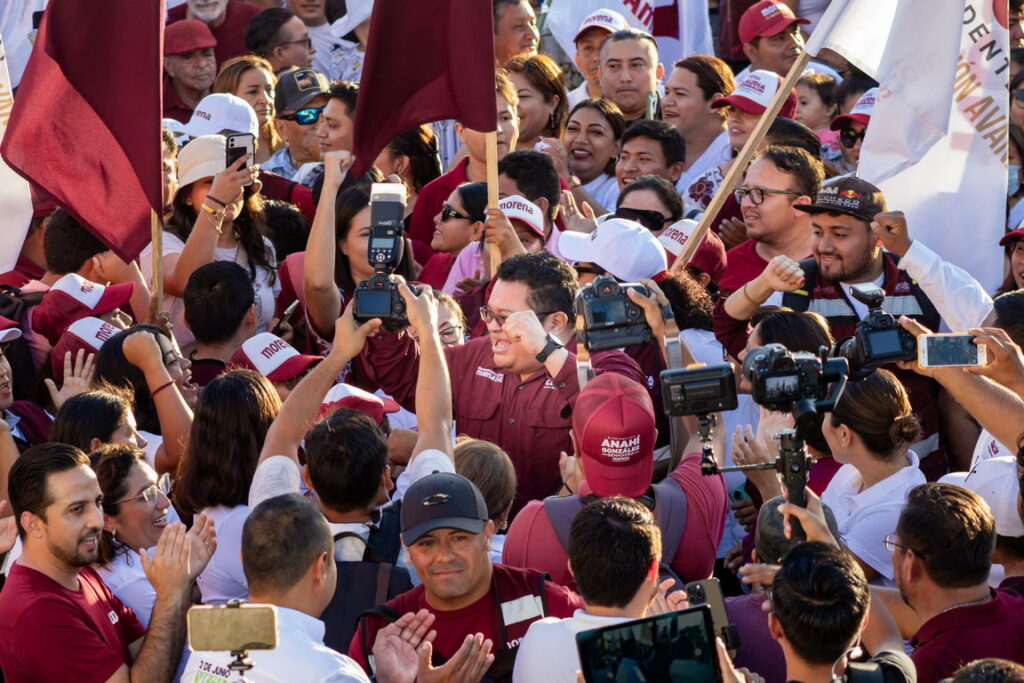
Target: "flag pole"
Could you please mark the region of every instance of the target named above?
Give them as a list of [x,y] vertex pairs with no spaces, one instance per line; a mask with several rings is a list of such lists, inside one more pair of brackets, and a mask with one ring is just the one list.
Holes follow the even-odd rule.
[[[489,208],[497,209],[499,201],[498,178],[497,141],[496,131],[492,131],[485,134],[486,161],[486,175],[488,203]],[[495,244],[488,244],[489,260],[488,279],[493,279],[500,263],[500,254],[498,248]]]
[[695,251],[702,241],[705,234],[711,226],[711,222],[718,214],[738,180],[745,171],[749,162],[784,103],[786,98],[798,81],[810,59],[810,55],[805,50],[790,69],[786,77],[782,81],[771,102],[739,153],[734,159],[730,168],[702,216],[696,228],[673,263],[670,270],[674,272],[681,270],[688,264]]
[[162,323],[161,319],[163,298],[163,255],[162,251],[163,235],[162,217],[151,207],[151,215],[152,267],[152,280],[150,284],[151,294],[150,319],[152,323],[158,325]]

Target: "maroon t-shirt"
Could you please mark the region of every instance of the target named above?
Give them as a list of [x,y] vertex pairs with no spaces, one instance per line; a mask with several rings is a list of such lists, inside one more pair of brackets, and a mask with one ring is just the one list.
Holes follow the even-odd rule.
[[433,254],[426,263],[418,277],[419,281],[432,287],[439,290],[443,288],[449,274],[455,261],[456,254],[438,252]]
[[191,382],[200,387],[204,387],[227,370],[227,363],[218,359],[200,359],[190,358],[191,366]]
[[8,683],[22,681],[106,681],[123,665],[131,665],[130,645],[147,632],[133,612],[116,597],[92,568],[86,567],[79,572],[80,590],[69,590],[44,574],[16,563],[12,566],[0,596],[0,665]]
[[719,281],[719,285],[724,298],[758,276],[767,267],[768,262],[759,255],[756,250],[757,241],[749,240],[727,251],[727,266]]
[[780,645],[771,635],[768,625],[768,612],[762,609],[767,596],[763,595],[742,595],[725,599],[725,604],[730,623],[736,626],[741,645],[734,660],[735,667],[745,667],[757,673],[770,683],[786,681],[786,667],[784,654]]
[[1024,665],[1024,597],[1009,590],[999,589],[991,592],[993,599],[981,604],[961,607],[936,615],[923,624],[910,642],[915,648],[911,657],[917,669],[919,683],[933,683],[953,675],[959,668],[972,661],[984,658],[1002,658]]
[[[225,17],[222,23],[217,27],[207,24],[217,42],[214,52],[218,68],[226,61],[234,57],[247,54],[248,50],[245,43],[245,34],[253,18],[262,11],[260,7],[236,0],[228,0]],[[167,15],[167,25],[187,18],[187,3],[182,4],[168,10]]]

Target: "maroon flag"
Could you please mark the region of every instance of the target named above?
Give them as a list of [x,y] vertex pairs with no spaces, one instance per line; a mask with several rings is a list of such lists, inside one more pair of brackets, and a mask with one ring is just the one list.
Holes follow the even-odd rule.
[[151,211],[162,211],[161,145],[163,0],[106,0],[100,4],[78,0],[50,0],[18,91],[0,151],[12,169],[49,194],[102,241],[124,259],[134,259],[150,239]]
[[357,178],[369,168],[380,151],[397,135],[420,124],[447,119],[457,119],[469,128],[479,131],[496,131],[497,121],[494,97],[495,79],[492,14],[492,3],[484,0],[388,0],[374,3],[355,119],[353,153],[358,158],[352,172]]

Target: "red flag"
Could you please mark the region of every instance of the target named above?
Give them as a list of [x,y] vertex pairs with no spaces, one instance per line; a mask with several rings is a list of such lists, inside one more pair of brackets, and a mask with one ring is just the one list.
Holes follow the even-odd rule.
[[457,119],[469,128],[479,131],[496,131],[497,120],[494,102],[495,77],[492,15],[492,3],[480,0],[388,0],[374,3],[355,119],[353,152],[357,159],[353,173],[357,178],[370,167],[381,149],[399,134],[418,125],[438,120]]
[[102,241],[126,260],[134,259],[150,239],[151,211],[162,211],[161,145],[163,0],[107,0],[100,5],[79,0],[50,0],[20,85],[0,152],[13,169],[49,194]]

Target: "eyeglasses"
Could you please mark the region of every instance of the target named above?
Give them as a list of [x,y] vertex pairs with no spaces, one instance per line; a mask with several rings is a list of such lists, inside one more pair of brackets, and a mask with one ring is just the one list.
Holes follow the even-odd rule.
[[597,276],[605,275],[607,271],[594,264],[578,263],[573,266],[578,275],[591,274]]
[[785,195],[800,196],[801,192],[761,188],[756,187],[754,188],[742,188],[734,190],[734,197],[737,203],[741,204],[745,198],[749,198],[752,205],[761,205],[765,200],[765,196],[773,194],[780,195]]
[[318,121],[323,110],[323,107],[311,107],[298,110],[291,114],[282,114],[277,117],[282,120],[294,121],[302,125],[307,125],[315,123]]
[[462,327],[460,326],[449,325],[441,328],[438,331],[439,336],[442,341],[447,344],[455,343],[459,341],[462,335]]
[[665,216],[659,212],[654,210],[633,209],[631,208],[621,207],[616,209],[615,213],[615,217],[636,221],[652,232],[659,231],[664,228],[665,223],[672,218]]
[[307,37],[295,40],[282,42],[277,45],[279,47],[292,44],[305,44],[306,49],[310,49],[312,44],[312,39],[308,35]]
[[142,491],[138,495],[116,501],[114,504],[117,505],[124,503],[128,503],[140,500],[151,506],[155,505],[161,493],[164,497],[168,497],[171,489],[171,479],[169,473],[165,473],[160,476],[155,484],[151,484]]
[[923,557],[923,554],[906,545],[896,542],[896,534],[894,532],[885,536],[883,540],[883,545],[887,551],[892,552],[897,548],[903,549],[905,551],[913,552],[920,557]]
[[856,146],[856,145],[859,140],[863,140],[866,134],[866,128],[865,128],[856,133],[852,128],[846,128],[840,131],[840,143],[846,148],[851,149]]
[[1011,103],[1019,107],[1024,107],[1024,89],[1016,89],[1011,92]]
[[455,218],[467,220],[471,220],[473,219],[469,216],[459,212],[446,202],[442,205],[441,220],[443,222]]
[[[479,308],[479,313],[484,323],[489,325],[492,322],[496,321],[498,325],[503,327],[509,316],[496,314],[488,306],[483,306]],[[558,311],[549,311],[547,312],[537,312],[536,314],[539,320]]]

